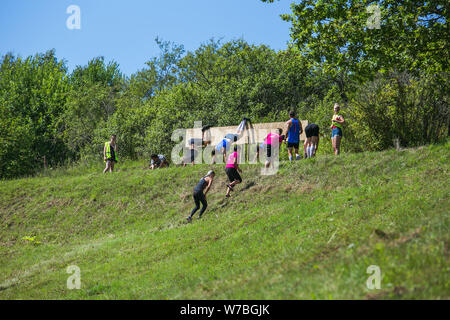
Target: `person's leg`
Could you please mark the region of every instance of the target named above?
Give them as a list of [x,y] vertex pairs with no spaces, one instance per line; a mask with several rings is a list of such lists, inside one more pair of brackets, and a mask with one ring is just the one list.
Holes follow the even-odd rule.
[[112,173],[114,170],[114,161],[110,161],[110,172]]
[[241,180],[234,180],[231,184],[230,182],[230,186],[233,187],[236,185],[241,183]]
[[230,193],[232,188],[231,183],[232,183],[234,179],[233,180],[233,176],[230,168],[226,168],[225,171],[227,176],[230,183],[230,184],[227,184],[226,198],[227,197],[231,196],[230,195]]
[[317,136],[313,136],[315,137],[312,137],[313,155],[314,157],[316,154],[316,150],[318,149],[318,145],[319,137]]
[[192,165],[194,165],[195,155],[195,144],[191,142],[195,142],[191,140],[194,140],[192,139],[191,139],[190,155],[190,161]]
[[202,204],[202,207],[199,213],[199,218],[201,218],[207,207],[208,206],[205,195],[202,193],[200,197],[200,200]]
[[335,155],[339,155],[340,153],[340,147],[341,139],[342,137],[338,135],[336,136],[335,137]]
[[336,154],[336,136],[334,132],[334,130],[332,130],[332,139],[331,137],[332,142],[332,146],[334,154]]
[[244,118],[239,125],[237,129],[237,133],[239,137],[239,139],[245,129],[247,121],[247,120],[248,119]]
[[296,160],[300,160],[299,149],[299,144],[298,144],[294,146],[295,156],[296,156]]
[[313,140],[311,136],[309,139],[307,148],[308,158],[312,158],[313,154]]
[[229,185],[232,187],[236,185],[241,183],[242,181],[242,179],[238,171],[236,170],[238,169],[233,169],[232,172],[233,178],[233,182]]
[[314,145],[311,141],[310,148],[309,146],[310,150],[309,152],[310,152],[309,156],[311,159],[314,155]]
[[226,197],[229,197],[231,193],[232,190],[233,192],[233,187],[238,184],[242,182],[238,180],[234,180],[234,181],[227,185],[227,188]]
[[233,186],[231,182],[230,184],[227,184],[226,198],[227,197],[229,197]]
[[196,150],[195,151],[194,146],[191,146],[190,155],[191,164],[193,165],[195,164]]
[[227,185],[227,191],[226,195],[227,197],[229,196],[231,192],[233,187],[236,185],[241,183],[242,182],[241,178],[240,180],[237,179],[231,182],[231,183]]
[[195,206],[195,207],[191,212],[191,213],[188,218],[189,219],[193,218],[192,217],[195,213],[200,207],[200,201],[199,197],[195,194],[193,195]]
[[230,133],[226,135],[225,134],[225,138],[229,139],[233,142],[235,142],[240,139],[243,135],[244,132],[247,125],[247,121],[250,119],[244,118],[243,119],[239,125],[236,130],[236,133]]
[[202,146],[205,147],[211,143],[211,134],[209,129],[212,127],[211,125],[207,125],[202,128]]
[[231,182],[231,183],[227,185],[227,191],[226,196],[228,197],[230,194],[232,190],[231,189],[236,185],[242,182],[242,179],[236,169],[232,168],[228,168],[226,171],[228,177]]
[[256,153],[254,159],[253,163],[254,162],[257,163],[259,159],[259,156],[260,148],[258,143],[256,146]]
[[268,144],[266,145],[267,153],[267,159],[265,163],[265,168],[269,168],[272,161],[272,149],[270,144]]
[[223,139],[221,143],[221,148],[220,146],[219,151],[222,156],[222,160],[223,162],[221,163],[226,163],[226,155],[227,145],[228,141],[225,139]]
[[104,170],[103,169],[103,173],[105,173],[110,170],[110,161],[107,160],[106,162],[106,166]]
[[305,142],[304,143],[304,158],[306,159],[308,156],[307,149],[309,145],[309,138],[306,138]]
[[292,161],[293,160],[292,151],[293,148],[291,147],[286,148],[288,149],[288,153],[289,161]]

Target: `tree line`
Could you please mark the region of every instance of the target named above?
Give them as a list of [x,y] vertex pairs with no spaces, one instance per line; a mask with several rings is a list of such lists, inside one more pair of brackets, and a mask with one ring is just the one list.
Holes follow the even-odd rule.
[[295,110],[299,117],[318,124],[324,137],[328,137],[333,103],[340,103],[347,123],[344,129],[343,150],[352,152],[381,150],[392,147],[394,139],[405,147],[421,145],[446,139],[449,133],[448,80],[448,42],[447,21],[448,5],[440,1],[414,1],[415,7],[399,1],[378,1],[382,15],[389,18],[381,21],[380,29],[371,30],[364,26],[368,16],[365,6],[368,1],[298,1],[292,5],[293,13],[282,18],[292,23],[291,43],[287,49],[276,51],[264,45],[252,45],[241,39],[225,42],[211,39],[192,52],[186,52],[183,46],[156,38],[161,53],[146,62],[145,67],[128,77],[124,76],[116,62],[97,57],[69,72],[65,61],[57,59],[54,50],[24,58],[7,53],[2,56],[0,67],[0,179],[32,175],[47,166],[57,166],[80,161],[102,160],[102,145],[114,132],[120,145],[120,158],[139,159],[153,153],[169,154],[175,143],[170,139],[174,129],[192,127],[195,121],[216,126],[236,125],[245,116],[256,122],[285,121],[289,110]]

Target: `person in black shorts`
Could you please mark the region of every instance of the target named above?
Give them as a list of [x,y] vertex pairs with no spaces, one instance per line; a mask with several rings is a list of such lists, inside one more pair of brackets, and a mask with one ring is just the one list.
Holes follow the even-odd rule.
[[300,161],[299,149],[300,135],[302,134],[303,130],[301,121],[297,119],[295,111],[290,111],[289,115],[290,119],[286,123],[287,147],[288,151],[289,161],[293,161],[293,149],[295,152],[295,159]]
[[195,208],[191,212],[187,219],[188,222],[191,222],[193,216],[200,207],[200,203],[202,203],[202,207],[199,213],[199,218],[201,218],[206,209],[208,204],[207,205],[206,195],[210,189],[214,179],[215,175],[214,171],[210,170],[207,175],[202,178],[194,188],[193,196],[195,204]]
[[239,173],[239,172],[242,173],[242,171],[239,167],[238,162],[238,155],[237,150],[238,148],[236,144],[234,147],[234,152],[230,154],[226,165],[225,171],[229,180],[230,184],[227,184],[227,188],[226,197],[230,197],[230,196],[231,191],[233,191],[233,187],[237,184],[241,183],[242,179]]
[[312,123],[307,126],[306,125],[305,131],[306,139],[304,143],[304,150],[305,158],[310,158],[316,155],[319,143],[319,126],[316,124]]

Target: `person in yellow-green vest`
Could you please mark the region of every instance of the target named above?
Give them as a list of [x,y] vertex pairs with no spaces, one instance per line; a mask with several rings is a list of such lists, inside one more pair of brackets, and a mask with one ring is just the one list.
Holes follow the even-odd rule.
[[105,143],[104,148],[104,160],[106,163],[106,167],[103,172],[104,173],[108,172],[106,171],[113,172],[114,168],[114,164],[117,163],[117,150],[116,139],[116,135],[111,135],[111,140]]
[[341,140],[343,135],[342,130],[343,125],[345,122],[344,118],[339,114],[340,108],[339,104],[335,102],[334,109],[334,114],[332,118],[332,123],[330,127],[332,131],[331,140],[332,138],[332,144],[334,152],[335,155],[339,155],[340,151],[340,146]]

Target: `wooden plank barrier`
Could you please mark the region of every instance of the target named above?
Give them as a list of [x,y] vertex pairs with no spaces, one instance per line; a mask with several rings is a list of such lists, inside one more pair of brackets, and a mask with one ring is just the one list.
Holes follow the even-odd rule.
[[[271,132],[276,132],[277,127],[283,129],[283,134],[286,135],[286,122],[272,122],[270,123],[256,123],[251,126],[249,124],[242,136],[235,144],[245,144],[262,143],[267,134]],[[205,132],[205,141],[210,140],[212,146],[216,146],[223,139],[226,134],[236,133],[237,125],[236,126],[218,127],[212,127]],[[186,130],[186,147],[190,147],[190,141],[192,138],[200,140],[202,137],[202,133],[201,128],[191,128]],[[308,120],[301,120],[303,132],[300,136],[300,140],[304,141],[306,138],[304,130],[308,124]]]

